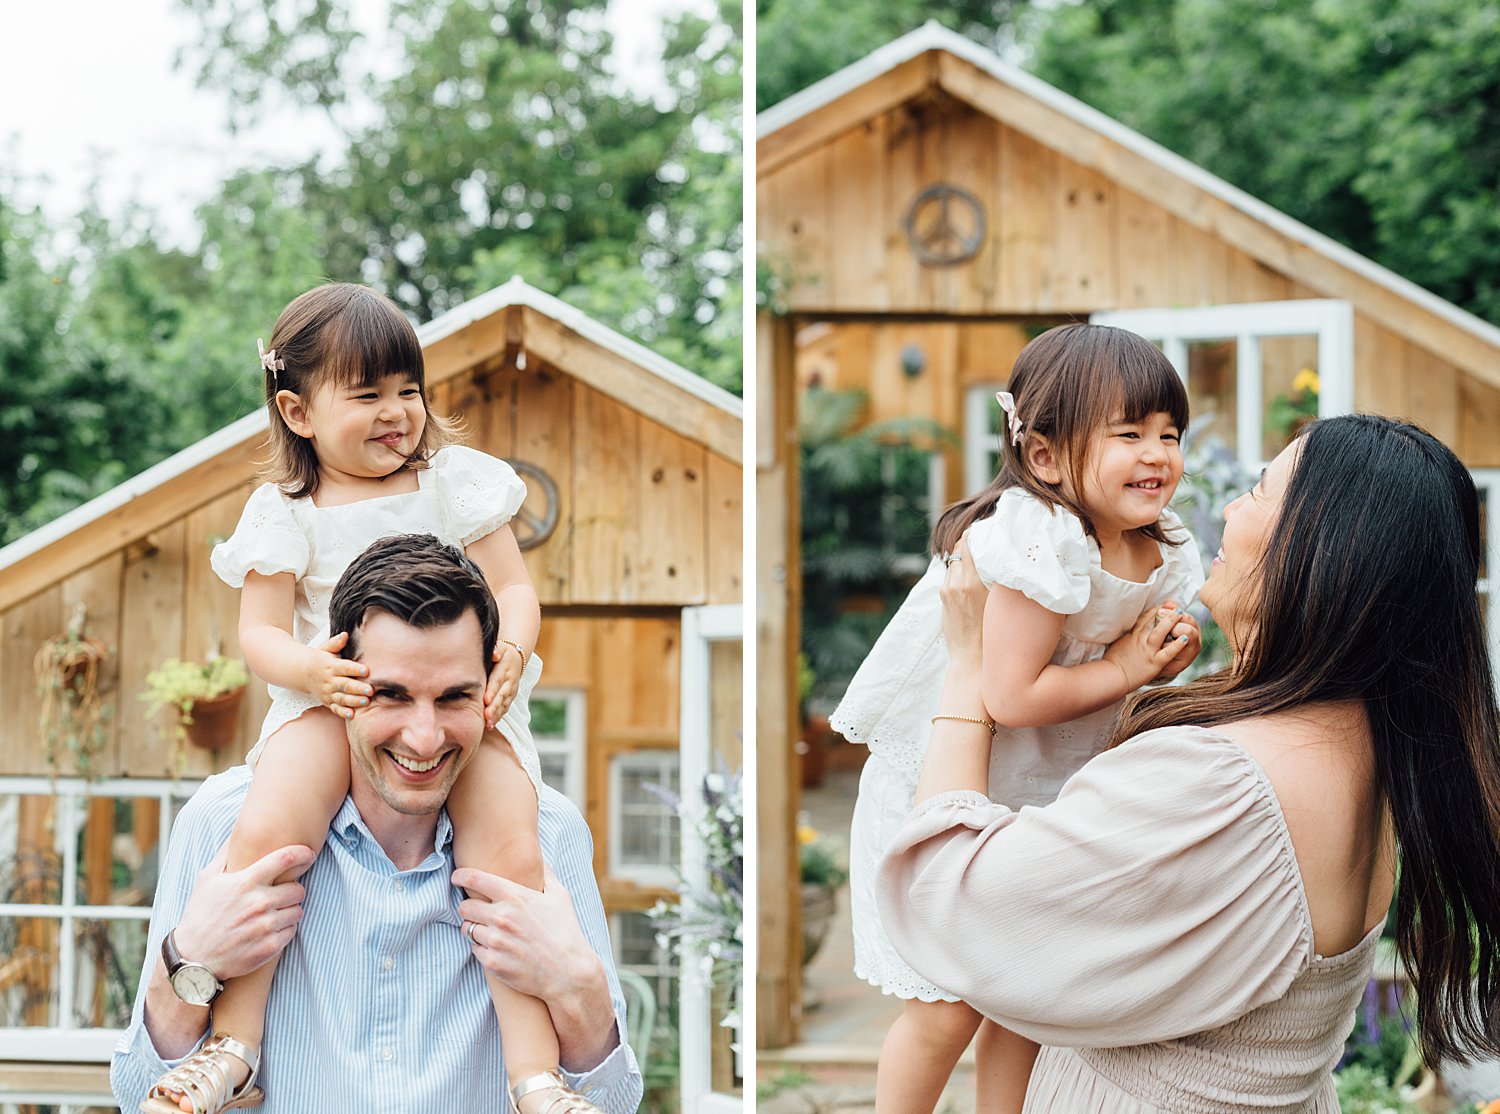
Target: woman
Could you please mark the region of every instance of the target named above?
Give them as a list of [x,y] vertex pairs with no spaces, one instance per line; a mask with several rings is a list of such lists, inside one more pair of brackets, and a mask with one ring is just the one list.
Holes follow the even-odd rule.
[[[1051,806],[1014,813],[984,798],[990,732],[978,723],[939,719],[916,796],[919,803],[880,869],[880,904],[898,951],[922,974],[1041,1045],[1024,1109],[1041,1114],[1274,1111],[1338,1114],[1331,1074],[1372,966],[1376,940],[1394,889],[1398,945],[1417,986],[1419,1040],[1428,1059],[1500,1050],[1495,1003],[1500,974],[1500,780],[1495,703],[1478,607],[1479,511],[1473,482],[1450,451],[1416,427],[1366,415],[1317,421],[1225,513],[1224,543],[1201,594],[1235,650],[1234,668],[1185,686],[1149,691],[1126,708],[1112,748],[1082,768]],[[962,547],[945,584],[945,622],[951,657],[941,708],[945,715],[985,719],[980,645],[984,592]],[[1161,643],[1147,615],[1140,633]]]

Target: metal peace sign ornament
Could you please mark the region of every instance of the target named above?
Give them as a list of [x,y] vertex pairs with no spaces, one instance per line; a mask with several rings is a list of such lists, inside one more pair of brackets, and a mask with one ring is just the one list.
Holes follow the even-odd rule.
[[510,523],[520,549],[527,550],[543,544],[553,533],[558,523],[560,498],[557,485],[551,476],[538,465],[518,458],[508,461],[527,485],[527,498]]
[[973,258],[983,244],[986,227],[986,218],[983,206],[971,192],[947,183],[939,183],[921,190],[908,208],[903,224],[911,250],[921,264],[934,267],[955,266]]

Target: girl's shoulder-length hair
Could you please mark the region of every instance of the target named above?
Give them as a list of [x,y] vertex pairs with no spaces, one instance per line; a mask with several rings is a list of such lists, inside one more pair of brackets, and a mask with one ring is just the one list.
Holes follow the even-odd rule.
[[1111,745],[1160,726],[1222,724],[1324,702],[1358,702],[1367,713],[1376,781],[1393,818],[1401,861],[1395,904],[1397,946],[1417,989],[1418,1037],[1429,1063],[1479,1052],[1500,1053],[1500,729],[1479,598],[1480,518],[1477,490],[1465,467],[1446,446],[1417,426],[1368,414],[1319,419],[1295,442],[1297,455],[1265,551],[1231,603],[1254,621],[1230,668],[1187,684],[1146,690],[1128,700]]
[[263,366],[265,397],[270,423],[267,459],[262,463],[261,480],[276,484],[293,499],[314,496],[319,486],[318,458],[311,444],[288,428],[277,407],[276,395],[284,389],[309,400],[316,392],[376,384],[388,374],[409,373],[420,389],[425,416],[424,430],[405,467],[425,468],[438,450],[461,439],[462,429],[456,421],[433,414],[428,403],[422,347],[413,326],[393,300],[368,287],[351,283],[328,283],[300,295],[283,310],[272,331],[269,347],[275,358]]

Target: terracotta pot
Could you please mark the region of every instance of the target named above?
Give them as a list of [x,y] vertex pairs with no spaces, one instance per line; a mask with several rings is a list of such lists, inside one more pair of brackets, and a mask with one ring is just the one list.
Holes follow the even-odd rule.
[[240,706],[245,690],[244,685],[212,698],[194,702],[190,722],[183,722],[188,740],[198,747],[210,750],[216,750],[233,741],[235,737]]

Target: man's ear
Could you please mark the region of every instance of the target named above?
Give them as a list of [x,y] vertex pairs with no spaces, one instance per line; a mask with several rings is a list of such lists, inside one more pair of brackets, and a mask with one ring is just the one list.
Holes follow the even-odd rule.
[[310,439],[312,435],[312,428],[307,417],[307,409],[301,396],[289,390],[282,389],[276,394],[275,401],[277,409],[288,428],[298,436]]
[[1062,469],[1060,459],[1047,438],[1037,433],[1027,433],[1022,448],[1024,457],[1032,474],[1045,483],[1052,486],[1060,486],[1062,482]]

